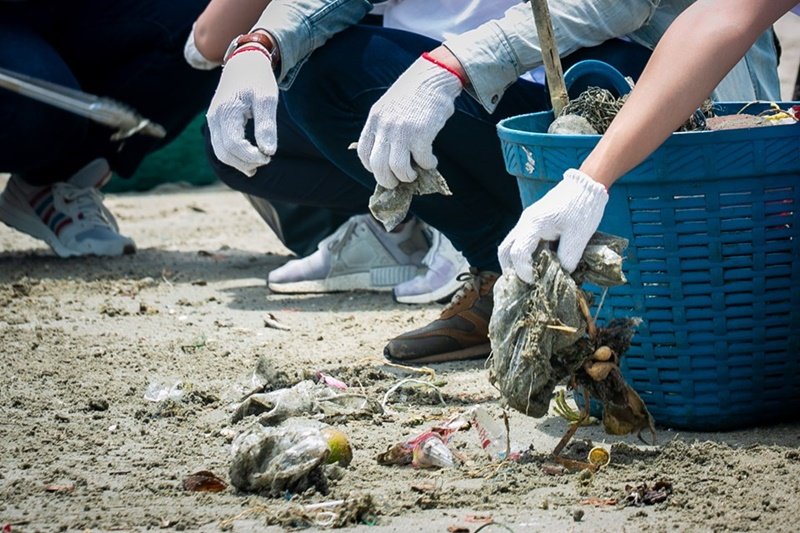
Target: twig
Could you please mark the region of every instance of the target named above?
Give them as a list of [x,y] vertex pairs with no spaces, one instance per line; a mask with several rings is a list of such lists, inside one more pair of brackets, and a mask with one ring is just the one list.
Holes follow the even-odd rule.
[[547,329],[551,329],[555,330],[562,331],[569,333],[575,333],[578,331],[577,328],[569,326],[563,325],[555,325],[549,324],[545,326]]
[[432,381],[435,377],[435,370],[428,367],[415,367],[394,363],[384,360],[379,360],[378,358],[370,356],[356,362],[358,364],[366,362],[375,363],[381,366],[385,366],[404,370],[415,373],[428,375]]
[[508,526],[504,524],[497,522],[491,521],[493,522],[488,522],[482,525],[476,529],[474,533],[477,533],[485,528],[489,527],[490,526],[497,526],[503,528],[512,533],[514,533],[514,530],[513,530]]
[[596,323],[598,318],[608,291],[608,287],[604,287],[603,290],[600,301],[597,308],[594,318],[594,323],[595,321]]
[[505,454],[504,458],[509,460],[511,453],[510,430],[509,415],[504,409],[502,412],[502,416],[504,423],[505,428],[506,444]]

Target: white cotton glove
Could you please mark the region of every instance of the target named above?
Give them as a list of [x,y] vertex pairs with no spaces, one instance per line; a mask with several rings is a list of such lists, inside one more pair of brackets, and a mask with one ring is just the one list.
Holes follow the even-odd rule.
[[411,166],[412,159],[423,169],[434,170],[438,162],[432,151],[433,140],[454,112],[454,101],[461,92],[462,84],[457,76],[445,69],[423,58],[419,58],[404,72],[372,107],[358,142],[358,155],[363,165],[373,173],[378,184],[388,189],[393,189],[401,182],[413,182],[417,177],[417,172]]
[[532,256],[541,240],[552,241],[560,239],[557,254],[562,267],[570,273],[575,270],[589,240],[600,224],[608,198],[605,187],[586,174],[576,169],[570,169],[565,172],[563,179],[542,198],[524,210],[519,220],[500,245],[498,252],[500,264],[504,273],[514,273],[525,282],[531,284],[533,280]]
[[197,48],[195,40],[195,24],[193,24],[192,29],[188,37],[184,47],[184,57],[188,64],[192,67],[199,70],[211,70],[221,65],[221,63],[208,60]]
[[[277,134],[276,115],[278,99],[278,87],[269,56],[257,50],[246,50],[231,56],[223,68],[219,84],[210,104],[206,115],[212,147],[217,158],[222,162],[237,169],[251,178],[258,168],[269,163],[277,148]],[[251,118],[254,122],[256,147],[245,138],[245,126]],[[259,45],[247,44],[253,48]]]

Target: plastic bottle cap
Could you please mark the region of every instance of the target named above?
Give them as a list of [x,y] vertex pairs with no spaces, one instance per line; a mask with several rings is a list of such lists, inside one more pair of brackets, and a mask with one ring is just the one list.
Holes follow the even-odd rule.
[[594,465],[599,466],[605,466],[610,463],[610,455],[609,451],[604,448],[600,447],[595,447],[590,450],[588,457],[588,462]]

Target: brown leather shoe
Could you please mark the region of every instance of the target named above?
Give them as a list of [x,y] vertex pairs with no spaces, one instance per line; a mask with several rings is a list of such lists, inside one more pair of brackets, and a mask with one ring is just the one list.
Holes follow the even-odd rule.
[[442,312],[439,318],[426,326],[401,335],[390,341],[384,349],[385,357],[396,362],[416,364],[434,363],[487,357],[490,351],[488,327],[493,308],[493,287],[500,274],[488,271],[479,272],[473,268],[467,273],[463,273],[458,277],[465,283]]

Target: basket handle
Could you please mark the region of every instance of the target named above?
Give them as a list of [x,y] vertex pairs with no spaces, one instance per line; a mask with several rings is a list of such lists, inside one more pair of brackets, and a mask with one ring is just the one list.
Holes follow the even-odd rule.
[[609,64],[598,60],[584,60],[573,64],[564,74],[565,84],[569,93],[574,84],[586,77],[590,77],[596,80],[599,78],[601,81],[594,81],[595,84],[600,84],[608,88],[612,88],[617,91],[619,96],[626,94],[631,91],[632,88],[630,84],[620,72],[616,68]]

